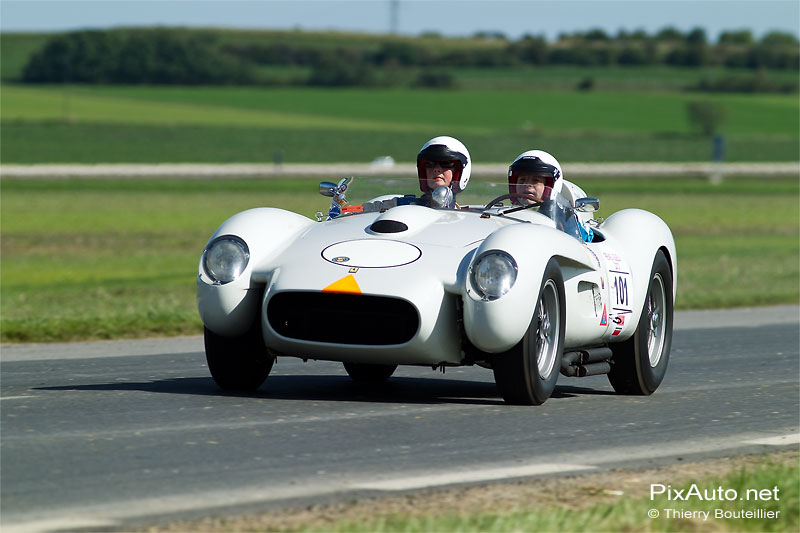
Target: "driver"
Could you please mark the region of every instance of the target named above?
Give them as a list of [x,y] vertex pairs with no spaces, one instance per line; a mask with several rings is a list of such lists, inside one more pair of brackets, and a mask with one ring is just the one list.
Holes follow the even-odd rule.
[[452,137],[446,136],[438,136],[425,143],[417,156],[417,167],[420,190],[424,193],[417,203],[421,205],[434,206],[432,202],[432,193],[437,187],[444,186],[449,188],[452,193],[452,203],[449,207],[455,207],[455,196],[466,188],[471,172],[471,159],[468,151],[464,144]]
[[540,150],[529,150],[519,155],[509,167],[508,175],[509,193],[530,195],[530,197],[523,196],[513,197],[511,201],[521,206],[532,205],[540,203],[539,212],[549,217],[555,221],[558,228],[586,242],[591,242],[593,235],[591,228],[585,228],[575,213],[570,208],[569,202],[560,195],[564,183],[563,174],[559,163],[553,155]]

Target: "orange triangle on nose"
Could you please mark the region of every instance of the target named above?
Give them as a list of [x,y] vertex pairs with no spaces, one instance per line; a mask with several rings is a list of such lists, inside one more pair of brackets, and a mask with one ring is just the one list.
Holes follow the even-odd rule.
[[362,292],[353,275],[351,274],[343,278],[322,289],[322,292],[349,293],[361,294]]

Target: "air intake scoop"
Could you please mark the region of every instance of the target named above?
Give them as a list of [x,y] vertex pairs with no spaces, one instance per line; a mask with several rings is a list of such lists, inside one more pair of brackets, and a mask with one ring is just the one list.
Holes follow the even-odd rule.
[[414,205],[405,205],[393,208],[381,213],[367,229],[367,233],[375,235],[395,235],[399,238],[407,239],[411,235],[416,234],[443,220],[454,215],[452,210],[440,210]]
[[382,219],[374,222],[369,229],[375,233],[399,233],[409,230],[408,226],[404,223],[399,221],[387,219]]

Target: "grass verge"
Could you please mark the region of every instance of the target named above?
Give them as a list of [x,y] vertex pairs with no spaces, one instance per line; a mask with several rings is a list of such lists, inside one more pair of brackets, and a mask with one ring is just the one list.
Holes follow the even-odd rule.
[[[277,206],[309,216],[328,205],[316,192],[316,179],[259,180],[255,179],[198,180],[92,180],[32,181],[6,179],[2,182],[0,218],[0,338],[3,342],[40,342],[194,334],[202,332],[195,302],[195,279],[199,257],[209,236],[230,215],[252,207]],[[800,185],[796,179],[773,179],[755,186],[752,179],[729,179],[716,188],[703,179],[662,180],[610,179],[587,180],[581,184],[589,194],[601,198],[601,217],[627,207],[639,207],[656,213],[668,223],[676,238],[679,264],[677,309],[689,309],[799,303],[800,299],[800,209],[797,201]],[[496,196],[503,186],[474,179],[464,197],[469,202]],[[414,192],[414,180],[397,180],[395,191]]]
[[[433,489],[382,498],[368,498],[337,504],[313,506],[235,517],[211,517],[197,522],[179,522],[149,527],[147,531],[259,531],[290,532],[416,532],[449,531],[511,532],[534,531],[585,532],[625,531],[660,532],[797,531],[800,524],[800,475],[797,449],[764,456],[752,456],[681,463],[659,468],[628,470],[619,469],[599,474],[529,480],[444,489]],[[651,496],[651,485],[663,485],[687,494],[723,494],[713,500],[690,498],[686,501],[670,500],[657,486]]]

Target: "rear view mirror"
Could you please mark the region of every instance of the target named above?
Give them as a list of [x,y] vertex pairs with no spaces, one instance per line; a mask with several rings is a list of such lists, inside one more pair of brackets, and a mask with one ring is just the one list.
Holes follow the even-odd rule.
[[589,197],[581,198],[575,201],[575,211],[584,212],[593,212],[599,210],[600,204],[598,199]]
[[454,203],[454,196],[452,190],[448,187],[443,185],[435,188],[431,194],[431,200],[434,206],[441,208],[452,208]]
[[334,197],[337,186],[336,184],[331,182],[324,181],[319,183],[319,193],[324,196],[329,197]]

